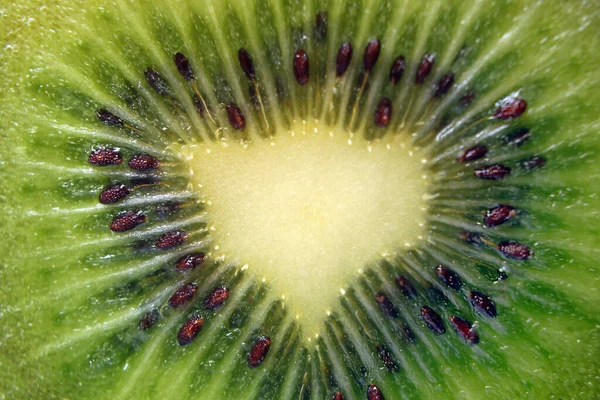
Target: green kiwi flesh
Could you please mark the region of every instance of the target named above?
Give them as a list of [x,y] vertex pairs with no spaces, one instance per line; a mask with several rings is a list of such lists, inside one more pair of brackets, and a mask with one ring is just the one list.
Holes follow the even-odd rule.
[[[593,2],[513,1],[306,1],[279,0],[174,2],[140,1],[110,3],[95,1],[18,2],[2,6],[0,51],[2,230],[0,287],[0,393],[7,398],[195,398],[324,399],[341,393],[345,399],[384,398],[598,398],[600,382],[600,295],[597,265],[600,232],[599,161],[599,11]],[[326,247],[322,258],[283,239],[267,242],[272,230],[246,233],[229,243],[219,234],[221,223],[234,230],[234,216],[216,210],[221,195],[243,184],[236,171],[248,164],[269,171],[299,153],[297,142],[316,150],[305,161],[323,160],[327,188],[340,181],[330,171],[358,165],[357,159],[338,154],[330,143],[308,138],[331,133],[363,147],[362,163],[370,145],[382,170],[414,189],[388,188],[380,204],[396,197],[404,210],[414,207],[401,221],[407,231],[394,237],[398,248],[361,247],[364,259],[348,251],[353,246]],[[359,259],[312,292],[310,278],[286,278],[284,266],[306,251],[313,268],[338,268]],[[113,184],[126,184],[133,191],[124,201],[99,205],[98,194]],[[143,212],[144,220],[126,232],[110,231],[111,220],[127,211]],[[119,149],[119,165],[90,165],[88,155],[99,148]],[[508,204],[518,211],[503,224],[484,224],[486,210]],[[501,119],[497,113],[507,95],[527,101],[527,109]],[[151,171],[129,168],[126,162],[139,154],[151,154],[161,165]],[[474,174],[496,164],[510,166],[510,174],[499,179],[478,179]],[[201,253],[207,258],[198,267],[181,272],[174,266],[183,256]],[[354,54],[342,74],[336,56],[342,43],[350,43]],[[283,261],[271,268],[262,256],[269,250],[281,255],[283,242],[290,246]],[[398,82],[390,82],[390,67],[400,54],[407,64]],[[472,305],[479,292],[495,303],[495,314]],[[381,53],[372,67],[363,52],[377,38]],[[527,245],[511,258],[498,249],[507,241]],[[180,52],[188,59],[195,76],[187,77],[173,57]],[[255,77],[237,59],[242,48],[253,58]],[[467,161],[464,151],[485,145],[485,157]],[[401,276],[412,282],[416,295],[406,296],[397,281]],[[382,242],[366,221],[364,243]],[[248,176],[256,195],[269,178]],[[397,151],[389,162],[377,152],[389,143]],[[384,97],[392,104],[389,122],[379,114]],[[198,184],[219,180],[213,167],[229,177],[224,186]],[[425,53],[435,57],[431,72],[420,69]],[[382,184],[365,174],[370,197]],[[449,71],[456,77],[447,91],[438,89]],[[307,74],[299,63],[301,48],[311,64]],[[264,155],[265,164],[252,164],[252,153]],[[239,211],[243,192],[226,211]],[[98,110],[107,110],[122,121],[112,122]],[[259,219],[239,221],[240,226],[261,225]],[[208,148],[220,160],[200,159]],[[260,146],[282,148],[273,157]],[[300,180],[302,175],[281,174],[279,179]],[[183,240],[161,236],[185,231]],[[314,243],[337,243],[322,235]],[[358,244],[352,229],[344,237]]]

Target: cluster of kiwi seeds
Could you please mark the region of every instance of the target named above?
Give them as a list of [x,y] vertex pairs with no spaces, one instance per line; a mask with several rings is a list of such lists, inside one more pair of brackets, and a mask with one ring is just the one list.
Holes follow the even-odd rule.
[[[379,316],[371,315],[354,320],[375,350],[380,363],[392,374],[400,369],[402,356],[395,341],[385,344],[392,336],[391,331],[399,331],[408,346],[419,339],[406,320],[415,323],[418,316],[433,335],[445,335],[449,323],[467,345],[476,345],[480,338],[472,322],[460,312],[461,297],[465,298],[482,318],[497,318],[495,302],[485,293],[465,282],[460,273],[442,264],[429,266],[434,279],[415,274],[417,256],[402,266],[413,273],[394,276],[395,288],[366,277],[364,285],[380,310],[368,309],[390,320],[385,327]],[[201,233],[176,229],[167,231],[158,237],[134,243],[142,251],[170,252],[176,255],[171,267],[182,273],[186,282],[173,291],[165,305],[146,312],[139,321],[139,330],[147,331],[165,314],[164,307],[183,310],[190,314],[181,324],[177,333],[177,341],[180,346],[189,345],[199,334],[206,318],[192,305],[198,295],[201,277],[195,270],[202,267],[206,260],[205,253],[195,250],[196,245],[184,246]],[[455,84],[455,75],[452,70],[445,72],[432,86],[430,82],[436,59],[435,53],[425,53],[421,60],[407,60],[406,55],[397,55],[391,64],[383,67],[389,70],[387,88],[380,88],[381,93],[392,92],[396,86],[413,82],[408,105],[396,106],[391,98],[382,96],[371,113],[375,137],[384,135],[387,130],[414,124],[412,103],[419,87],[429,89],[428,109],[442,100]],[[180,97],[189,97],[202,121],[217,135],[224,125],[217,104],[211,104],[201,92],[193,63],[181,51],[173,54],[173,62],[178,72],[187,85],[188,92],[175,93],[159,70],[150,66],[140,73],[149,88],[172,105],[175,111],[183,110]],[[442,123],[425,129],[417,138],[417,143],[443,139],[451,130],[457,137],[473,130],[475,139],[484,140],[486,134],[512,128],[507,124],[495,128],[492,124],[516,119],[526,112],[527,101],[514,92],[499,100],[490,111],[455,124]],[[344,79],[356,82],[351,117],[344,128],[354,132],[371,73],[380,59],[382,44],[378,38],[372,38],[365,46],[360,57],[355,57],[352,43],[346,41],[340,45],[335,60],[335,76],[339,84],[344,85]],[[103,188],[98,197],[99,203],[107,205],[120,204],[134,192],[146,188],[159,189],[170,185],[157,173],[166,162],[146,152],[130,154],[127,164],[130,169],[143,175],[129,181],[120,181]],[[533,155],[509,165],[485,162],[490,145],[478,143],[464,150],[456,159],[465,169],[465,179],[502,180],[516,174],[528,173],[544,166],[546,161],[541,155]],[[272,132],[275,123],[269,122],[268,109],[261,96],[261,86],[252,56],[247,49],[238,49],[239,74],[247,78],[250,104],[244,104],[243,109],[257,109],[262,119],[251,121],[266,135]],[[141,210],[123,202],[125,210],[116,212],[109,226],[112,231],[122,234],[176,212],[190,204],[170,200],[158,206],[151,217]],[[473,247],[491,247],[505,258],[521,261],[532,259],[533,252],[527,244],[511,240],[494,241],[493,233],[463,231],[456,233],[461,240]],[[291,74],[299,88],[322,78],[311,72],[310,63],[325,63],[314,50],[313,57],[302,47],[294,51]],[[508,204],[497,204],[485,211],[481,218],[485,227],[494,228],[517,218],[522,211]],[[143,138],[148,136],[144,129],[105,108],[98,108],[95,113],[101,123]],[[122,150],[112,145],[93,148],[89,154],[88,163],[100,167],[120,166],[123,160]],[[247,352],[247,366],[253,368],[259,366],[268,355],[272,342],[268,335],[258,335]],[[217,311],[229,298],[230,290],[225,284],[211,289],[202,302],[202,308],[207,311]],[[502,137],[502,142],[491,144],[515,150],[532,137],[528,127],[518,127]],[[241,106],[230,101],[223,109],[232,130],[244,132],[248,123]],[[327,37],[327,12],[320,12],[316,15],[311,47],[319,47]],[[461,143],[436,156],[433,166],[447,169]],[[498,280],[506,280],[509,275],[499,262],[491,261],[483,266],[493,272]],[[476,97],[475,90],[467,90],[458,101],[461,110],[466,110]],[[384,395],[375,384],[369,384],[365,394],[369,400],[383,399]],[[345,75],[352,61],[362,64],[359,78]],[[155,203],[166,196],[159,191],[150,193],[144,202]],[[383,331],[385,340],[377,339],[368,334],[375,329]],[[278,87],[279,101],[285,101],[289,90]],[[396,126],[390,126],[395,111],[401,115]],[[340,390],[330,394],[337,400],[345,398]],[[285,351],[286,343],[278,343],[277,352]],[[455,311],[442,310],[450,301]],[[449,249],[450,243],[439,241],[438,245]],[[335,318],[328,327],[335,331]],[[400,267],[387,264],[392,270]],[[426,117],[430,111],[425,110],[422,117]],[[344,347],[352,343],[339,343]]]
[[[310,23],[289,28],[290,41],[278,45],[258,40],[256,33],[233,32],[245,24],[243,16],[230,9],[222,27],[202,19],[195,20],[203,41],[215,47],[215,54],[198,54],[194,46],[184,40],[172,41],[182,48],[168,47],[170,59],[152,64],[138,70],[107,50],[103,84],[119,98],[73,94],[98,129],[92,143],[73,139],[72,145],[103,182],[82,180],[82,190],[65,183],[64,189],[82,197],[96,196],[101,210],[90,227],[111,231],[110,245],[90,251],[81,263],[101,267],[120,260],[135,260],[136,266],[118,274],[134,276],[90,298],[89,307],[114,298],[117,303],[138,295],[146,299],[135,307],[133,320],[97,352],[114,355],[109,365],[123,361],[109,347],[121,348],[127,355],[143,349],[152,360],[164,340],[171,344],[167,357],[185,357],[185,362],[211,372],[189,386],[197,396],[218,396],[225,385],[229,397],[241,387],[248,398],[365,398],[369,400],[403,398],[419,393],[419,381],[436,382],[440,366],[429,360],[464,358],[459,365],[476,370],[477,363],[502,364],[502,350],[485,346],[486,338],[504,335],[519,328],[514,318],[507,329],[502,317],[511,310],[510,300],[501,295],[531,266],[538,267],[536,243],[528,230],[530,213],[518,203],[538,171],[552,165],[551,155],[531,151],[524,145],[535,141],[535,127],[527,123],[528,100],[522,89],[480,97],[477,85],[462,76],[472,49],[470,44],[453,45],[452,61],[437,48],[398,53],[395,39],[356,33],[356,40],[332,36],[328,10],[312,9]],[[169,146],[229,140],[247,144],[272,138],[300,120],[341,126],[351,135],[363,135],[371,142],[395,134],[411,135],[412,144],[428,157],[427,238],[422,243],[365,267],[323,322],[321,334],[308,338],[269,285],[251,278],[241,265],[231,265],[215,255],[210,230],[210,216],[196,189],[191,187],[185,163]],[[229,34],[236,38],[237,57],[218,55]],[[201,60],[220,57],[223,68],[220,72]],[[135,378],[121,395],[134,397]],[[84,310],[71,316],[57,315],[57,320],[80,317]],[[90,354],[88,363],[104,365]],[[170,36],[170,27],[164,26],[165,42]],[[390,390],[402,386],[404,394]],[[193,380],[187,375],[179,383]]]

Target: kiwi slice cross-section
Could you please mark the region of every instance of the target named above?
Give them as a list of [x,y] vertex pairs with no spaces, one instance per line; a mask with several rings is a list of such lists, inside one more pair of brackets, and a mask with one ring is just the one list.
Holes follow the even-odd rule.
[[600,396],[599,185],[600,23],[598,5],[587,1],[388,0],[338,1],[240,0],[86,2],[26,0],[0,6],[0,42],[2,231],[0,285],[0,392],[3,398],[78,399],[478,399],[591,399]]

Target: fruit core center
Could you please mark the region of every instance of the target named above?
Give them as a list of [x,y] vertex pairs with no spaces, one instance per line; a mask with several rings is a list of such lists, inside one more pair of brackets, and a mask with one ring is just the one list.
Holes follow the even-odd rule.
[[189,163],[192,184],[205,204],[212,243],[211,257],[248,266],[248,270],[255,278],[266,281],[284,300],[285,305],[309,332],[316,333],[327,312],[332,310],[339,295],[361,271],[387,255],[397,254],[421,239],[425,232],[426,180],[423,157],[402,139],[403,135],[389,135],[381,140],[370,142],[357,135],[352,137],[345,131],[324,126],[300,123],[268,140],[258,139],[243,145],[236,142],[224,142],[185,146],[180,150]]

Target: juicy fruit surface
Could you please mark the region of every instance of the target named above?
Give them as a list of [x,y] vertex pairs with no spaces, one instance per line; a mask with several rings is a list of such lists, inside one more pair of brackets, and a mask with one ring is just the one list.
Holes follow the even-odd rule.
[[[598,154],[598,15],[593,2],[433,2],[426,9],[420,2],[375,0],[360,2],[247,1],[107,4],[100,2],[56,2],[50,6],[25,1],[3,7],[1,68],[2,202],[1,358],[0,389],[10,398],[240,398],[329,398],[339,390],[345,398],[362,398],[377,392],[388,398],[594,398],[598,392],[598,328],[600,317],[597,269],[599,229]],[[193,145],[195,141],[216,139],[221,125],[227,138],[256,140],[288,129],[293,120],[318,119],[324,124],[362,133],[369,139],[404,132],[428,155],[431,182],[426,241],[421,248],[367,265],[332,306],[332,313],[310,345],[274,290],[236,264],[228,264],[211,257],[185,275],[173,267],[186,253],[210,250],[209,213],[188,188],[189,176],[172,144]],[[519,118],[466,130],[468,123],[494,113],[496,101],[512,93],[526,99],[529,107]],[[190,84],[173,63],[173,55],[181,51],[189,57],[213,121],[196,111]],[[247,77],[236,61],[239,47],[250,50],[261,87],[266,117],[251,98]],[[117,213],[140,208],[148,218],[133,230],[119,235],[108,228]],[[109,184],[140,185],[126,201],[110,206],[98,204],[98,193]],[[496,244],[513,241],[530,245],[534,256],[526,261],[505,257],[477,237]],[[127,168],[125,160],[138,153],[149,153],[162,161],[151,183],[147,174]],[[355,109],[364,77],[363,49],[373,37],[381,40],[381,52]],[[510,203],[520,214],[497,227],[482,226],[486,209]],[[119,165],[97,166],[88,164],[89,152],[101,146],[118,149],[125,156]],[[497,180],[474,179],[474,169],[505,163],[513,168],[510,176]],[[339,81],[336,77],[336,51],[343,42],[353,43],[354,59]],[[153,91],[143,74],[150,66],[160,72],[169,84],[172,98]],[[373,113],[384,95],[392,100],[391,120],[386,129],[373,122]],[[137,130],[102,125],[95,112],[108,108]],[[294,53],[302,47],[311,61],[307,83],[294,72]],[[232,294],[215,310],[204,309],[202,300],[222,285]],[[468,149],[483,142],[490,153],[468,165],[454,161]],[[396,86],[389,83],[389,65],[403,53],[408,67]],[[532,139],[519,146],[501,141],[506,135],[523,126],[531,129]],[[433,104],[436,83],[452,68],[456,84]],[[193,294],[174,307],[167,306],[174,292],[191,281],[199,283]],[[541,154],[548,164],[532,173],[518,167],[518,161]],[[407,300],[395,281],[401,273],[412,280],[416,296]],[[415,80],[424,53],[436,54],[430,75]],[[327,10],[327,35],[315,29],[315,15]],[[233,102],[245,116],[243,125],[229,115],[227,105]],[[471,90],[477,94],[468,107],[459,101]],[[479,292],[493,299],[497,316],[492,319],[489,305]],[[441,263],[460,276],[461,282],[439,267]],[[165,202],[181,205],[176,211],[163,207]],[[459,238],[464,231],[472,232],[468,242]],[[509,277],[498,280],[498,267]],[[170,232],[186,233],[164,238]]]

